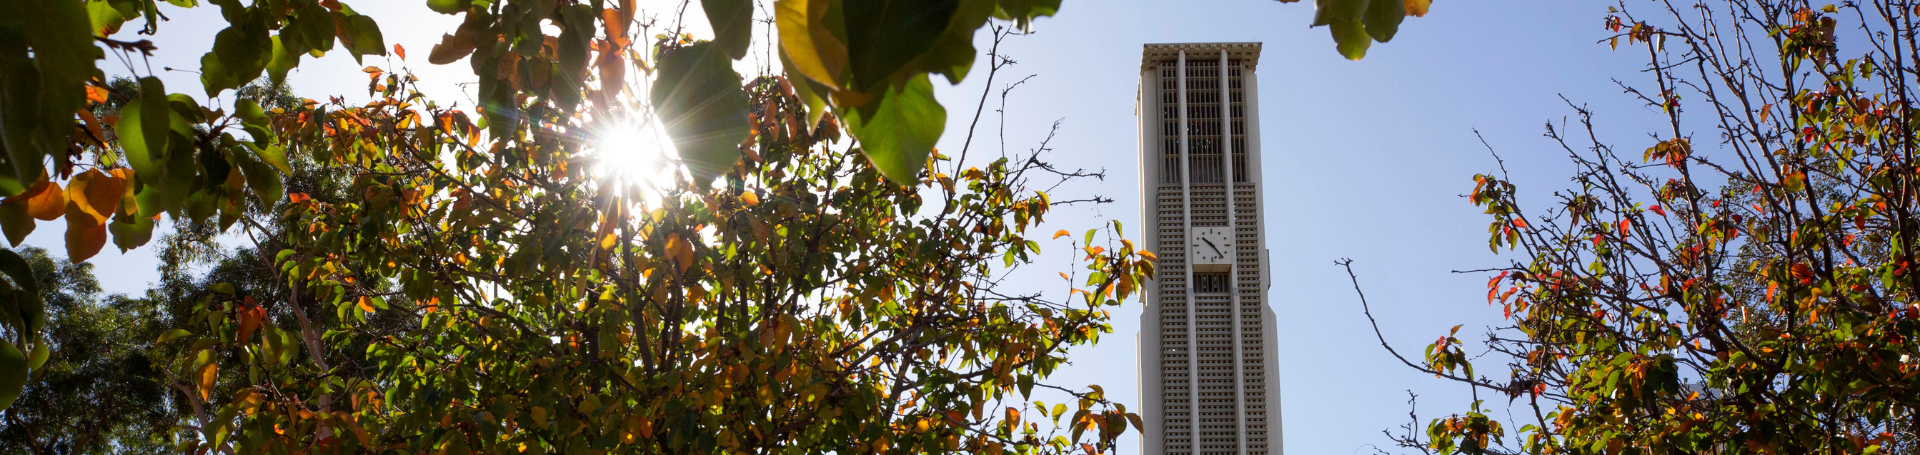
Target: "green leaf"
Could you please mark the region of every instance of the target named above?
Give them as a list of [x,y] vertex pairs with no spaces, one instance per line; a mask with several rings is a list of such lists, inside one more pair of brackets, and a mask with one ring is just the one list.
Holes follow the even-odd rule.
[[376,23],[371,17],[356,14],[349,16],[344,16],[343,22],[348,38],[349,50],[355,54],[356,62],[360,62],[360,56],[367,55],[386,55],[387,50],[383,36]]
[[777,0],[775,6],[775,18],[783,54],[802,75],[831,89],[837,89],[842,86],[840,78],[847,65],[848,51],[843,39],[837,36],[829,25],[829,13],[833,6],[833,0]]
[[202,58],[202,79],[204,87],[209,97],[214,96],[225,90],[234,89],[258,77],[265,68],[271,55],[273,42],[268,33],[262,13],[235,13],[237,21],[216,35],[213,49]]
[[29,370],[38,370],[42,368],[50,356],[50,351],[48,347],[48,343],[44,341],[40,341],[35,343],[28,356],[28,366]]
[[283,197],[284,189],[280,174],[271,166],[252,156],[245,154],[235,154],[234,158],[243,172],[248,185],[252,189],[254,194],[263,205],[270,207]]
[[277,145],[273,145],[264,148],[252,149],[256,156],[263,162],[271,166],[279,171],[283,174],[292,174],[286,155],[284,147]]
[[122,119],[118,129],[120,143],[129,166],[134,169],[136,178],[145,181],[154,181],[161,175],[157,157],[167,152],[172,134],[170,128],[172,121],[163,84],[158,78],[149,76],[140,79],[140,90],[137,97],[122,108]]
[[1398,31],[1398,27],[1404,20],[1407,14],[1404,1],[1386,0],[1370,1],[1363,23],[1368,33],[1376,42],[1389,42]]
[[1060,0],[1000,0],[994,16],[1003,20],[1015,21],[1018,27],[1025,31],[1030,31],[1032,19],[1043,16],[1052,16],[1057,12],[1061,4]]
[[1372,41],[1372,37],[1368,35],[1364,25],[1357,20],[1333,22],[1330,26],[1331,33],[1336,43],[1336,48],[1342,55],[1350,60],[1361,60],[1364,56]]
[[29,364],[25,354],[12,343],[0,338],[0,410],[8,408],[19,397],[28,378]]
[[17,287],[35,295],[39,294],[38,284],[30,265],[16,253],[9,249],[0,249],[0,273],[4,273]]
[[471,0],[428,0],[427,5],[430,9],[438,13],[452,15],[461,13],[466,11],[472,4]]
[[157,339],[156,344],[162,344],[183,337],[192,335],[192,333],[183,329],[174,329],[165,333],[164,333]]
[[134,2],[114,2],[106,0],[88,0],[86,5],[90,20],[91,27],[89,31],[98,35],[109,36],[118,31],[124,22],[138,15],[138,11],[133,9]]
[[0,194],[15,194],[25,189],[25,184],[39,180],[46,172],[44,161],[47,157],[65,155],[72,134],[74,113],[86,106],[85,82],[99,72],[93,61],[104,57],[104,51],[95,45],[89,29],[92,22],[85,3],[78,1],[0,1],[0,46],[0,98],[0,151],[5,151],[7,178],[0,180]]
[[701,0],[702,7],[715,33],[714,43],[732,59],[741,59],[746,55],[751,41],[752,23],[754,9],[752,0]]
[[9,200],[0,203],[0,231],[3,231],[10,245],[17,247],[21,245],[25,237],[31,233],[36,227],[36,221],[27,213],[28,203],[24,200]]
[[107,226],[112,238],[113,243],[123,252],[142,246],[150,241],[155,224],[150,216],[119,216]]
[[862,152],[885,177],[898,184],[912,184],[924,167],[928,155],[945,128],[946,112],[934,97],[931,82],[925,73],[910,79],[896,90],[891,90],[877,101],[878,106],[868,109],[849,109],[845,116],[849,130],[861,141]]
[[652,89],[650,96],[670,137],[697,184],[704,185],[733,166],[740,156],[739,144],[749,136],[750,128],[747,122],[748,99],[740,84],[740,76],[732,69],[730,60],[719,54],[710,42],[699,42],[667,53],[658,60],[659,77]]
[[1331,25],[1338,22],[1357,21],[1362,19],[1368,10],[1369,0],[1316,0],[1316,10],[1314,19],[1311,26]]
[[255,100],[243,98],[235,101],[235,111],[234,115],[245,123],[251,125],[268,125],[269,119],[266,115],[264,110]]
[[29,339],[36,336],[44,326],[46,320],[45,303],[38,293],[21,290],[15,290],[10,297],[14,299],[18,313],[25,326],[25,331]]
[[292,27],[297,28],[302,41],[306,46],[310,46],[314,52],[321,53],[332,50],[335,39],[336,25],[332,16],[325,7],[316,2],[296,2],[296,13],[292,19]]
[[883,87],[891,88],[896,80],[913,78],[915,74],[902,73],[908,64],[919,58],[930,49],[947,28],[959,5],[958,0],[926,4],[911,4],[904,0],[844,0],[842,7],[847,39],[848,61],[855,88],[867,92],[878,92]]
[[272,38],[271,55],[265,67],[271,82],[276,85],[283,83],[287,74],[298,65],[299,53],[291,51],[285,44],[286,38],[299,36],[295,34],[288,34],[284,29],[281,34]]

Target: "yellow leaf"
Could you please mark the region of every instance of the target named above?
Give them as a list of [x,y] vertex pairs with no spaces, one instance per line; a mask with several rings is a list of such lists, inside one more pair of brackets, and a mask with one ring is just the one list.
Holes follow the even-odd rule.
[[1431,0],[1404,0],[1404,6],[1407,14],[1417,17],[1424,17],[1429,11]]
[[197,384],[203,400],[209,399],[217,376],[218,367],[216,362],[209,362],[201,367],[197,375]]

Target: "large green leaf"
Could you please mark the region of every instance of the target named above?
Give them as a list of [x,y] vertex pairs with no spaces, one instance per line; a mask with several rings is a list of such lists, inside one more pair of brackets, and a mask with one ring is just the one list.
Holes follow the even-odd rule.
[[45,174],[44,160],[50,156],[64,156],[74,125],[75,113],[86,106],[84,82],[99,72],[92,62],[105,56],[103,51],[94,45],[90,29],[92,22],[85,3],[78,1],[15,1],[0,2],[0,44],[0,73],[0,114],[0,147],[5,147],[7,178],[0,180],[0,194],[15,194]]
[[348,44],[348,50],[354,54],[356,62],[360,62],[363,55],[386,55],[386,47],[383,36],[376,22],[370,17],[357,14],[348,15],[336,13],[336,20],[346,32],[344,43]]
[[752,0],[701,0],[702,7],[715,33],[714,43],[732,59],[739,59],[745,56],[751,41],[753,13],[754,9]]
[[861,143],[863,152],[876,168],[891,181],[902,184],[911,184],[923,168],[927,158],[943,131],[946,120],[946,111],[934,98],[932,85],[927,74],[922,74],[882,96],[873,110],[849,109],[846,117],[848,128]]
[[140,90],[136,97],[122,108],[122,122],[118,125],[119,141],[129,166],[134,169],[136,179],[151,180],[160,176],[158,158],[167,152],[172,135],[170,125],[172,121],[164,86],[158,78],[149,76],[140,79]]
[[1350,21],[1357,21],[1363,18],[1368,8],[1369,0],[1316,0],[1316,10],[1312,26],[1330,25],[1337,22]]
[[235,153],[233,157],[243,174],[248,185],[262,204],[270,207],[282,197],[284,189],[280,174],[272,166],[249,154]]
[[264,23],[266,18],[263,13],[246,10],[233,14],[238,21],[216,34],[214,48],[202,58],[202,82],[209,97],[214,96],[222,91],[236,88],[258,77],[272,56],[272,40]]
[[30,265],[16,253],[9,249],[0,249],[0,271],[13,281],[16,286],[31,293],[39,294],[38,284]]
[[19,397],[28,378],[29,362],[25,354],[12,343],[0,338],[0,409],[7,409]]
[[833,33],[831,22],[840,21],[839,15],[831,13],[837,9],[837,2],[830,0],[778,0],[775,4],[775,17],[783,53],[799,73],[834,90],[841,86],[840,78],[847,65],[848,51],[844,41]]
[[1000,0],[994,14],[998,19],[1015,21],[1019,28],[1023,30],[1030,30],[1032,19],[1043,16],[1051,16],[1057,12],[1062,2],[1058,0]]
[[1359,60],[1363,58],[1372,41],[1364,25],[1358,20],[1345,20],[1331,23],[1330,28],[1332,36],[1336,43],[1337,50],[1345,57],[1351,60]]
[[653,87],[650,97],[682,160],[686,164],[696,183],[704,185],[730,168],[740,157],[739,144],[747,138],[750,132],[747,116],[749,105],[738,74],[731,68],[731,62],[708,42],[700,42],[670,51],[660,58],[658,65],[659,76]]
[[1374,41],[1389,42],[1394,36],[1407,14],[1405,3],[1401,1],[1389,0],[1370,1],[1363,23],[1368,33]]
[[952,17],[960,5],[960,0],[911,1],[907,0],[843,0],[842,8],[845,22],[849,63],[855,88],[875,94],[892,87],[894,81],[910,78],[913,74],[901,74],[901,70],[932,48],[936,41],[947,28]]
[[4,233],[10,245],[17,247],[21,245],[25,237],[31,233],[36,227],[36,222],[28,212],[28,203],[24,200],[8,200],[0,203],[0,233]]
[[336,32],[335,22],[327,9],[316,2],[295,2],[296,13],[291,19],[291,26],[297,28],[302,42],[317,54],[332,50]]
[[427,0],[427,6],[434,11],[443,14],[457,14],[466,11],[472,4],[471,0]]
[[265,68],[272,83],[276,85],[284,83],[287,74],[298,65],[299,52],[288,48],[286,44],[287,38],[298,37],[297,33],[290,34],[284,28],[283,32],[272,38],[271,47],[271,53]]
[[112,237],[113,243],[123,252],[139,247],[150,241],[155,224],[154,218],[135,215],[118,217],[108,225],[108,230]]

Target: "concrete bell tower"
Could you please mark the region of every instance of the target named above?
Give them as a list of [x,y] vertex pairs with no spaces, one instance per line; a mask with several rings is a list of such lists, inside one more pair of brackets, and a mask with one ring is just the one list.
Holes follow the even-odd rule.
[[1145,288],[1138,358],[1144,433],[1142,455],[1283,455],[1274,311],[1269,307],[1267,293],[1270,284],[1263,216],[1261,156],[1255,71],[1261,43],[1181,43],[1144,45],[1138,96],[1140,196],[1147,247],[1159,255],[1158,277]]

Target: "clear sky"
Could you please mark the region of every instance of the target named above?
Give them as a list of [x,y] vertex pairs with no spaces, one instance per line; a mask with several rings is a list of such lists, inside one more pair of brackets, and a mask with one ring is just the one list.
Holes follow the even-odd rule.
[[[1062,121],[1052,160],[1068,167],[1105,168],[1108,180],[1055,192],[1055,199],[1101,194],[1115,198],[1114,205],[1056,212],[1035,233],[1094,228],[1105,218],[1138,225],[1135,94],[1142,43],[1260,41],[1266,45],[1258,68],[1266,223],[1273,273],[1270,300],[1278,314],[1285,450],[1294,455],[1369,453],[1388,442],[1379,432],[1407,422],[1406,390],[1421,394],[1421,422],[1467,408],[1467,390],[1402,367],[1381,348],[1362,315],[1351,285],[1334,260],[1352,257],[1389,343],[1412,355],[1457,323],[1469,342],[1501,318],[1484,300],[1486,276],[1450,272],[1500,265],[1506,260],[1486,249],[1488,218],[1461,196],[1471,189],[1473,174],[1496,171],[1496,164],[1473,130],[1482,132],[1535,207],[1549,203],[1552,190],[1568,185],[1572,167],[1558,147],[1541,137],[1544,123],[1572,115],[1560,96],[1596,109],[1603,138],[1631,151],[1645,146],[1658,115],[1622,94],[1611,79],[1639,82],[1643,48],[1608,50],[1601,25],[1609,2],[1437,1],[1426,18],[1409,18],[1394,43],[1375,44],[1365,61],[1349,62],[1337,55],[1325,28],[1309,29],[1312,1],[1284,4],[1266,0],[1102,1],[1068,0],[1057,17],[1037,21],[1035,35],[1016,38],[1003,47],[1018,62],[1000,82],[1037,75],[1010,97],[1005,120],[1008,149],[1021,152],[1035,145],[1055,120]],[[443,97],[466,100],[451,83],[473,80],[465,62],[435,68],[424,61],[430,49],[458,20],[426,11],[423,1],[347,1],[380,22],[388,43],[407,47],[413,68]],[[1074,352],[1074,365],[1054,378],[1063,385],[1102,384],[1111,396],[1138,410],[1134,347],[1139,305],[1130,302],[1100,346]],[[163,25],[152,65],[172,91],[200,95],[196,74],[161,71],[162,66],[193,70],[223,23],[211,5],[188,11],[163,5],[173,20]],[[363,98],[366,78],[352,59],[338,51],[319,61],[308,61],[290,78],[300,96]],[[158,276],[151,246],[122,254],[110,249],[93,259],[109,292],[139,293]],[[956,151],[984,80],[985,66],[976,66],[973,78],[939,92],[951,120],[941,148]],[[26,243],[63,252],[60,222],[44,222]],[[1064,262],[1065,239],[1043,244],[1051,254],[1030,276],[1055,276],[1048,267]],[[1056,278],[1017,285],[1064,290]],[[102,63],[109,74],[127,75],[130,70],[111,60]],[[1479,372],[1504,378],[1502,365],[1488,362]],[[1516,428],[1525,421],[1501,411],[1495,415]],[[697,4],[686,17],[704,30]],[[1139,451],[1130,433],[1120,454]],[[989,105],[983,128],[1000,120]],[[987,153],[997,146],[985,130]],[[367,64],[389,64],[372,56]]]

